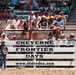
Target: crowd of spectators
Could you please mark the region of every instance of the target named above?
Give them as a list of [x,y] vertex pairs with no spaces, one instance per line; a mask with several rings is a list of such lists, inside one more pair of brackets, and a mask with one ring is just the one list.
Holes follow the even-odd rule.
[[[2,4],[0,1],[0,9],[1,7],[0,12],[1,16],[0,18],[4,20],[11,19],[13,19],[12,24],[10,24],[10,29],[21,29],[25,31],[21,32],[23,33],[21,34],[26,33],[27,35],[27,31],[30,29],[34,29],[38,30],[43,29],[52,29],[55,31],[52,33],[57,34],[59,34],[59,38],[60,36],[60,35],[63,31],[65,28],[67,19],[65,15],[69,15],[70,14],[73,7],[73,1],[71,0],[4,0],[4,1]],[[30,8],[35,11],[35,10],[39,11],[36,13],[31,11],[31,13],[28,17],[24,23],[23,20],[18,18],[17,14],[13,11],[16,10],[21,10],[25,11],[29,10],[30,12]],[[10,6],[14,7],[13,9],[11,8],[10,7]]]

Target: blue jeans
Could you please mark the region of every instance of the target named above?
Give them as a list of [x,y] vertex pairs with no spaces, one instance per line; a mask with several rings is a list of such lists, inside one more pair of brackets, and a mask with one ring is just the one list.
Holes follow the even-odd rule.
[[3,65],[4,69],[6,68],[6,54],[0,54],[0,67],[1,69]]

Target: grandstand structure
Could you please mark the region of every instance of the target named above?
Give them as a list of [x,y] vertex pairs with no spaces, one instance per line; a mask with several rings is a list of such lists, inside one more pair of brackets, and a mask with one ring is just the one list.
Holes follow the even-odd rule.
[[[68,33],[70,33],[70,31],[73,32],[76,35],[76,31],[75,31],[76,27],[75,24],[76,24],[76,22],[75,22],[75,8],[74,9],[73,8],[70,11],[74,11],[70,13],[70,15],[67,14],[67,15],[65,15],[67,18],[66,26],[64,31],[64,34],[66,34],[67,38],[69,35],[67,35]],[[17,14],[18,17],[19,17],[19,19],[22,19],[23,21],[26,21],[26,19],[28,19],[28,17],[30,15],[30,10],[28,11],[28,10],[26,10],[24,11],[24,10],[14,10],[14,12]],[[3,28],[4,31],[7,33],[10,31],[10,34],[8,36],[10,38],[10,35],[14,35],[11,33],[11,30],[7,28],[9,28],[9,26],[7,26],[7,25],[10,25],[8,23]],[[44,36],[45,38],[48,38],[48,36],[45,37],[45,34],[49,34],[50,31],[52,31],[52,29],[51,30],[46,30],[46,31],[45,30],[39,30],[39,34],[37,36],[39,36],[39,35],[41,36],[40,34],[42,33],[40,33],[41,31],[45,33],[43,33],[44,35],[41,35]],[[23,39],[30,39],[32,36],[30,36],[30,32],[32,32],[32,35],[33,35],[34,32],[35,32],[35,30],[29,30],[29,35],[30,37],[29,38],[26,38],[26,34]],[[33,11],[34,13],[40,12],[38,10],[31,10],[31,11]],[[12,20],[8,19],[9,23],[11,23],[12,22]],[[18,31],[21,32],[21,30],[15,30],[15,31]],[[14,8],[14,7],[9,6],[10,8]],[[20,39],[21,38],[22,39],[21,37],[19,37],[19,35],[18,36],[19,38],[18,39]],[[75,1],[74,1],[74,6],[73,7],[75,6]],[[35,38],[35,39],[38,39],[38,38]],[[18,34],[16,33],[16,34]],[[12,30],[13,31],[13,30]],[[38,30],[37,30],[38,31]],[[45,31],[45,32],[44,31]],[[15,33],[14,33],[15,34]],[[42,39],[43,39],[43,38]]]
[[[34,41],[39,40],[48,39],[48,34],[53,31],[52,29],[34,30],[28,30],[28,37],[25,36],[27,35],[22,36],[22,31],[24,30],[16,29],[17,30],[11,29],[9,28],[11,23],[12,23],[13,20],[11,19],[10,19],[3,21],[3,19],[1,25],[3,26],[0,26],[1,28],[1,33],[4,32],[5,32],[10,40],[11,41],[8,41],[5,43],[8,47],[7,64],[6,62],[8,68],[9,67],[33,67],[42,68],[46,67],[53,68],[76,68],[76,42],[75,42],[76,40],[74,41],[69,42],[67,45],[66,47],[66,42],[67,42],[69,41],[64,40],[58,41],[60,40],[53,41],[55,42],[51,45],[50,46],[52,50],[50,51],[24,51],[25,50],[21,51],[22,50],[18,51],[17,48],[26,48],[28,47],[26,45],[24,46],[25,45],[18,47],[17,45],[16,47],[16,42],[19,41],[36,40]],[[76,36],[76,8],[74,8],[76,5],[75,3],[76,1],[74,0],[74,5],[72,9],[71,8],[71,12],[69,16],[68,14],[64,16],[68,17],[67,18],[66,27],[65,25],[65,30],[63,30],[63,32],[67,38],[69,37],[69,33],[74,33]],[[30,10],[29,11],[27,10],[28,11],[24,10],[14,10],[14,11],[17,15],[19,18],[20,19],[25,22],[27,18],[28,20],[28,16],[30,16]],[[42,55],[45,57],[41,58],[42,57],[38,58],[29,58],[31,56],[27,56],[29,57],[27,58],[26,54],[27,55],[33,55],[33,57],[36,55]],[[12,41],[14,40],[11,40],[11,36],[14,36],[12,35],[16,35],[16,40]],[[32,11],[35,13],[40,12],[37,10],[31,10]],[[28,48],[30,47],[31,49],[31,47],[35,48],[33,47],[37,48],[37,46],[33,45],[34,46],[29,46]],[[9,6],[10,8],[14,8],[13,6]],[[42,46],[44,48],[48,46]],[[27,66],[26,63],[29,63]],[[32,63],[34,62],[35,64]],[[52,46],[53,44],[53,48]],[[38,64],[39,63],[41,64]]]

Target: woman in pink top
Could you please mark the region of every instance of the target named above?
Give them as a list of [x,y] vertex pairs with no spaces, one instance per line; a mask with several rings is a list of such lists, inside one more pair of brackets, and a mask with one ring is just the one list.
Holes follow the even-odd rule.
[[21,20],[20,19],[19,29],[23,29],[23,25],[25,23]]
[[19,29],[20,19],[19,21],[18,16],[15,16],[15,19],[13,21],[14,27],[17,29]]

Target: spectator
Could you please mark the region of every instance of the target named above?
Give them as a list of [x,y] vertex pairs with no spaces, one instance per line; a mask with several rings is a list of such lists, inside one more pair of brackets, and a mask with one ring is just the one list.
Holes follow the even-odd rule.
[[65,34],[61,34],[59,39],[57,40],[66,40]]
[[[8,54],[8,49],[7,46],[5,45],[5,40],[3,40],[1,41],[1,45],[0,45],[0,52],[1,52],[1,64],[0,64],[0,67],[2,68],[2,66],[4,67],[4,69],[6,68],[6,56]],[[4,66],[3,65],[4,65]]]
[[14,6],[16,10],[17,10],[21,9],[21,5],[18,1]]
[[21,4],[21,10],[29,10],[29,8],[27,2],[25,2]]
[[56,40],[60,37],[61,33],[61,28],[59,27],[57,21],[54,25],[53,30],[55,31],[53,33],[56,38]]
[[40,7],[39,10],[38,15],[41,16],[45,15],[45,13],[43,7]]
[[54,13],[59,14],[60,10],[60,8],[57,4],[54,9]]
[[50,8],[52,6],[54,8],[51,10],[54,10],[56,5],[55,1],[53,0],[50,2],[50,6],[51,4]]
[[74,34],[72,33],[70,33],[69,36],[68,40],[69,46],[70,47],[74,47],[74,46],[76,39]]
[[6,9],[3,11],[2,10],[1,16],[3,20],[7,20],[8,18],[8,13]]
[[13,20],[13,24],[16,30],[17,29],[18,29],[20,23],[20,19],[19,21],[18,16],[15,16],[15,19]]
[[32,23],[32,29],[39,29],[38,22],[39,24],[40,19],[34,18],[34,21]]
[[50,30],[52,27],[53,29],[54,24],[53,24],[55,20],[54,21],[54,16],[51,16],[49,22],[48,22]]
[[11,39],[12,40],[16,40],[16,35],[13,35]]
[[63,2],[62,0],[57,0],[57,3],[58,7],[61,7]]
[[11,9],[9,13],[9,19],[14,19],[16,15],[16,12],[15,14],[14,9]]
[[72,33],[70,33],[68,40],[72,41],[76,40],[75,35]]
[[3,0],[2,5],[2,10],[9,9],[8,5],[6,1],[7,0]]
[[47,29],[48,27],[48,22],[45,16],[43,15],[39,23],[40,30],[41,29]]
[[64,28],[66,25],[66,16],[65,16],[63,11],[62,11],[58,14],[61,15],[63,20],[64,20]]
[[47,9],[47,11],[45,12],[47,12],[49,16],[51,16],[53,12],[52,13],[51,9]]
[[12,5],[16,5],[18,2],[18,0],[11,0],[10,4]]
[[38,10],[39,9],[39,5],[37,1],[35,0],[33,0],[34,8],[34,9]]
[[29,17],[28,15],[28,19],[30,22],[30,18],[33,22],[34,18],[36,18],[35,14],[32,10]]
[[67,5],[67,3],[63,3],[63,5],[61,7],[61,12],[62,10],[65,14],[69,14],[70,9],[69,8]]
[[51,9],[52,13],[54,9],[54,8],[51,3],[48,3],[48,9]]
[[61,15],[58,15],[56,22],[58,23],[58,27],[60,27],[63,31],[64,27],[64,20],[63,20]]
[[26,20],[23,25],[23,27],[22,38],[25,34],[28,39],[28,28],[29,30],[28,20]]
[[10,29],[15,29],[14,24],[10,24]]
[[1,40],[9,41],[9,40],[5,33],[3,32],[1,35]]
[[25,23],[21,20],[20,19],[20,23],[18,28],[21,29],[23,29],[23,24]]

